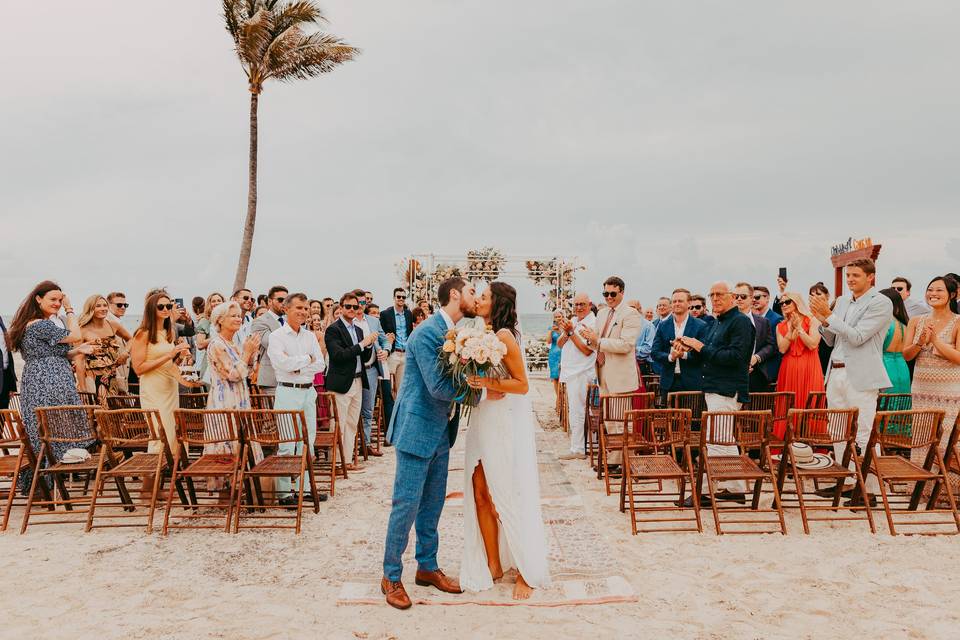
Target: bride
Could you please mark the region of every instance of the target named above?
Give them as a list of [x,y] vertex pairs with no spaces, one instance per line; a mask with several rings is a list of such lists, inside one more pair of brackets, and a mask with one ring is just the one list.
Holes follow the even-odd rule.
[[532,404],[527,396],[528,386],[526,366],[517,326],[516,291],[511,285],[494,281],[477,302],[477,313],[507,347],[507,354],[503,361],[509,377],[502,379],[471,377],[468,381],[471,387],[487,390],[487,397],[472,411],[470,427],[466,437],[464,499],[464,546],[460,577],[461,586],[472,591],[488,590],[506,571],[516,567],[518,573],[513,593],[515,600],[528,600],[534,589],[549,585],[545,531],[542,518]]

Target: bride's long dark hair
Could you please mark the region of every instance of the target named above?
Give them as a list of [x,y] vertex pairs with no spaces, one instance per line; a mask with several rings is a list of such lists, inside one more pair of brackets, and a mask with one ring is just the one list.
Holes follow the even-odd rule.
[[519,339],[519,331],[516,304],[517,295],[514,287],[504,282],[495,281],[490,284],[491,298],[491,321],[492,327],[495,332],[505,328],[509,330]]

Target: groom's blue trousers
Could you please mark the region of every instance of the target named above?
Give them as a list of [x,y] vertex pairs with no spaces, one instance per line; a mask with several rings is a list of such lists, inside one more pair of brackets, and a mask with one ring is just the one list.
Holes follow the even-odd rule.
[[437,557],[439,542],[437,527],[445,499],[449,457],[449,446],[445,433],[441,445],[435,452],[432,458],[423,458],[396,450],[397,462],[391,513],[385,542],[384,575],[390,581],[400,581],[402,572],[402,557],[407,547],[411,527],[416,525],[416,558],[419,570],[432,571],[438,570]]

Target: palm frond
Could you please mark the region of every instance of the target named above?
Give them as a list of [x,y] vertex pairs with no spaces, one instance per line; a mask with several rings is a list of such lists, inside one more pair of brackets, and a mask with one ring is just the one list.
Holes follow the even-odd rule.
[[252,17],[245,20],[240,24],[237,48],[242,63],[252,70],[261,65],[267,50],[271,43],[271,32],[273,25],[271,13],[266,8],[260,8]]
[[234,41],[235,45],[239,46],[239,37],[240,25],[243,19],[242,8],[243,10],[244,0],[222,0],[222,7],[226,28]]
[[326,22],[321,9],[311,1],[307,0],[299,0],[291,2],[274,12],[275,36],[282,33],[292,26],[302,26],[308,24],[318,25]]
[[333,70],[336,66],[353,59],[359,54],[360,50],[345,43],[340,39],[332,35],[319,33],[305,35],[301,33],[299,38],[284,41],[283,46],[271,52],[270,65],[266,71],[264,78],[272,78],[282,81],[311,78]]

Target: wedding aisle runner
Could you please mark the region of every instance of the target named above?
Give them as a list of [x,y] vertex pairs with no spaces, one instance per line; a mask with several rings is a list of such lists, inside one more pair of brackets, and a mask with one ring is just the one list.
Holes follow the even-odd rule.
[[[415,535],[412,531],[410,545],[404,559],[404,584],[412,600],[417,604],[438,605],[535,606],[545,607],[638,601],[635,590],[619,572],[618,564],[605,551],[608,547],[600,532],[590,520],[581,498],[565,474],[549,445],[550,435],[542,431],[537,432],[538,462],[542,496],[542,509],[546,527],[550,566],[553,584],[550,588],[537,590],[531,600],[516,603],[511,597],[515,575],[509,573],[505,581],[482,593],[444,594],[435,589],[415,586],[413,579],[416,565],[413,555]],[[462,430],[451,454],[447,499],[440,523],[440,565],[449,574],[458,575],[463,534],[463,475],[465,434]],[[356,579],[343,584],[337,604],[350,605],[382,604],[384,600],[379,587],[381,574],[382,547],[382,542],[357,550],[350,574]],[[382,541],[386,519],[366,539]]]

